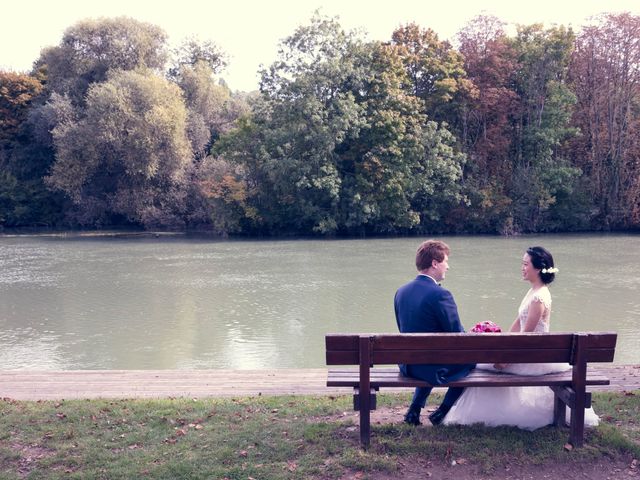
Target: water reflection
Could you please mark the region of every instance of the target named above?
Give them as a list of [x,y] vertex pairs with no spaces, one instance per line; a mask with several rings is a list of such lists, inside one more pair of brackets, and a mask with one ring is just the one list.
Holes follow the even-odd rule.
[[[332,241],[207,241],[196,239],[93,239],[31,237],[0,237],[0,365],[4,368],[58,369],[270,368],[320,367],[324,365],[323,336],[328,332],[396,331],[391,300],[397,287],[414,276],[413,258],[419,239],[340,240]],[[553,252],[561,272],[552,286],[553,302],[552,331],[614,330],[619,333],[618,363],[635,363],[640,342],[636,330],[640,316],[640,276],[634,271],[640,252],[640,237],[629,235],[566,235],[512,238],[480,237],[446,237],[453,250],[446,285],[455,294],[465,326],[487,318],[508,327],[528,286],[520,280],[520,260],[525,247],[541,243]]]

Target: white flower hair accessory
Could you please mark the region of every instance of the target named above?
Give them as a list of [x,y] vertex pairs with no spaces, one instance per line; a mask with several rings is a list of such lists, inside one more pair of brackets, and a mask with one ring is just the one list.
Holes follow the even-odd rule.
[[559,272],[559,269],[554,267],[549,267],[551,268],[543,268],[540,273],[547,274],[545,273],[554,274]]

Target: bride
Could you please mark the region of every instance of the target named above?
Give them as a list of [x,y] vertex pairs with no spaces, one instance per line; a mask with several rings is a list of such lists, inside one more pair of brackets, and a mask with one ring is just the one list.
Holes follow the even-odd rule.
[[[547,387],[468,387],[444,418],[443,424],[467,424],[482,423],[488,426],[509,425],[528,430],[534,430],[553,423],[554,393]],[[547,285],[553,281],[558,270],[554,265],[553,257],[546,249],[537,246],[527,249],[522,261],[522,278],[530,283],[531,287],[522,301],[518,311],[518,315],[510,328],[510,332],[548,332],[551,312],[551,295]],[[506,364],[486,365],[480,364],[475,368],[494,370],[523,375],[538,375],[569,370],[569,364]],[[600,420],[591,407],[585,411],[585,425],[596,426]]]

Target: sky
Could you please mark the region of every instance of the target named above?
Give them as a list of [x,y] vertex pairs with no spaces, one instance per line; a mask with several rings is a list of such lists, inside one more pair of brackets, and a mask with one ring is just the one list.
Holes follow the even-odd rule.
[[258,87],[260,65],[268,66],[276,59],[279,42],[293,33],[298,26],[307,24],[316,10],[327,16],[336,17],[346,30],[362,29],[369,40],[388,40],[395,29],[410,22],[435,31],[441,39],[453,40],[457,32],[470,20],[480,13],[494,15],[506,23],[513,33],[516,24],[542,23],[548,27],[554,24],[570,26],[577,30],[592,16],[604,12],[629,12],[640,16],[640,0],[541,0],[522,2],[515,0],[395,0],[384,2],[364,0],[183,0],[170,2],[129,0],[92,1],[88,0],[32,0],[27,3],[10,0],[2,5],[0,23],[0,70],[28,71],[42,48],[59,44],[66,29],[81,20],[91,18],[127,16],[159,26],[169,35],[169,46],[176,46],[189,37],[215,42],[229,57],[229,66],[221,75],[232,90],[250,91]]

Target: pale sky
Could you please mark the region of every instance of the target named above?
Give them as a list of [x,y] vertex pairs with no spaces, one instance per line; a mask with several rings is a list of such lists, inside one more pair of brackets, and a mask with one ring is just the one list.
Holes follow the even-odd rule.
[[28,2],[10,0],[2,5],[0,23],[0,69],[28,71],[43,47],[58,45],[65,29],[85,18],[113,17],[124,15],[155,24],[167,31],[171,47],[190,36],[212,41],[228,54],[230,63],[222,75],[232,89],[248,91],[257,88],[259,64],[269,65],[275,60],[279,41],[293,33],[296,27],[308,23],[315,10],[332,17],[338,16],[341,24],[347,30],[359,28],[365,31],[369,40],[388,40],[395,28],[410,22],[432,29],[443,39],[451,39],[471,19],[481,13],[495,15],[509,25],[543,23],[547,26],[560,24],[578,29],[589,17],[600,13],[629,11],[640,16],[640,0],[538,0],[527,2],[508,0],[394,0],[383,2],[368,0],[183,0],[169,3],[160,1],[118,0],[97,1],[87,0],[32,0]]

